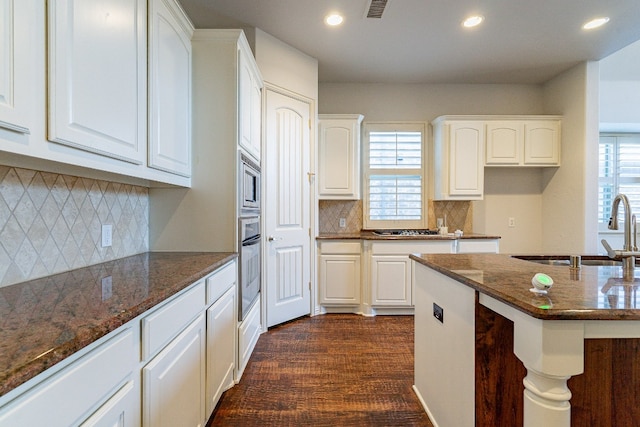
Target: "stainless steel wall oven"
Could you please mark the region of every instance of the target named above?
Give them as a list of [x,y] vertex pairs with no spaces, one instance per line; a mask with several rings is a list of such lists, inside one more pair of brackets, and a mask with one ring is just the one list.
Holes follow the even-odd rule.
[[256,215],[254,216],[246,216],[239,218],[239,239],[238,243],[239,253],[239,307],[238,316],[240,321],[244,320],[247,314],[258,297],[261,287],[261,248],[260,217]]

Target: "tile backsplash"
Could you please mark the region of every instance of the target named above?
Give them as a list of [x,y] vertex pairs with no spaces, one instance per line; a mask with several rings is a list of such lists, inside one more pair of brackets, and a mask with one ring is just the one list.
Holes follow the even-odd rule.
[[[147,188],[131,185],[10,167],[0,165],[0,287],[147,251],[149,246],[149,196]],[[101,224],[112,224],[112,247],[101,248]]]
[[[352,201],[334,200],[319,200],[319,233],[341,234],[356,233],[362,229],[363,225],[363,205],[361,200]],[[473,217],[472,214],[472,204],[468,201],[437,201],[429,200],[428,205],[428,229],[436,229],[436,218],[446,218],[448,227],[451,232],[459,229],[468,234],[472,232]],[[339,227],[339,222],[340,218],[345,218],[346,224],[344,228]]]
[[471,201],[437,201],[429,200],[428,209],[429,209],[428,218],[428,229],[435,229],[437,226],[437,218],[445,218],[449,232],[453,232],[458,229],[467,234],[472,233],[473,222],[472,205]]
[[[357,233],[362,229],[363,220],[362,211],[362,200],[319,200],[319,232],[322,233],[340,234]],[[346,227],[342,228],[339,225],[340,218],[344,218]]]

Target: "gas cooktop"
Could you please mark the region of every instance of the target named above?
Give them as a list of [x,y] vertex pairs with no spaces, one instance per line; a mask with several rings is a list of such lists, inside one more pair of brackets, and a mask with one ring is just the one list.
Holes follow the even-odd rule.
[[438,235],[438,230],[420,229],[406,229],[404,230],[374,230],[373,233],[374,234],[382,236],[411,236],[432,235]]

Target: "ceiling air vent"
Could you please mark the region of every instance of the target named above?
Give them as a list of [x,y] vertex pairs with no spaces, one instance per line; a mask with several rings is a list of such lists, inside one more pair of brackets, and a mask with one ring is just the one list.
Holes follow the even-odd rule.
[[383,13],[387,4],[387,0],[369,0],[369,6],[367,12],[367,18],[382,18]]

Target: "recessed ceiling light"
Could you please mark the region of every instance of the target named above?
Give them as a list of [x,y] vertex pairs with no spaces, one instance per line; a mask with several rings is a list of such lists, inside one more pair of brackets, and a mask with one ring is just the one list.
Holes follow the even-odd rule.
[[325,23],[330,26],[335,26],[339,25],[343,22],[343,18],[341,15],[337,14],[331,14],[325,17]]
[[602,18],[597,18],[592,20],[588,22],[583,25],[583,29],[584,29],[588,30],[597,28],[602,26],[609,22],[609,18],[607,17],[600,17]]
[[462,25],[467,28],[471,28],[476,26],[483,22],[484,18],[484,17],[480,15],[477,15],[466,18],[462,23]]

